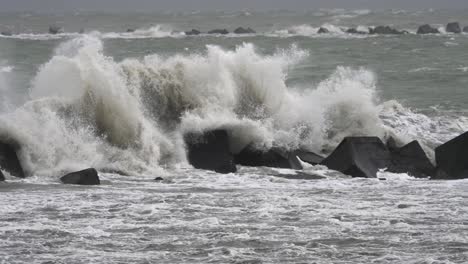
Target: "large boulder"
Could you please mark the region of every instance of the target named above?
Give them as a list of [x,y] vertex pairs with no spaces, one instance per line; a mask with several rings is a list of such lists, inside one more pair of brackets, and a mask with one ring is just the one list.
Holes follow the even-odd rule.
[[13,176],[23,178],[25,178],[25,174],[23,169],[19,160],[16,151],[20,148],[12,144],[0,142],[0,167],[4,170],[8,172]]
[[353,177],[376,178],[378,170],[381,169],[388,168],[391,163],[391,154],[381,140],[377,137],[349,137],[344,139],[331,155],[326,158],[321,164],[326,166],[330,169],[339,171],[345,174]]
[[317,165],[323,162],[324,159],[325,158],[315,153],[307,151],[297,150],[299,151],[295,151],[295,154],[299,159],[312,165]]
[[435,152],[436,158],[437,168],[437,172],[433,179],[463,179],[468,178],[468,132],[465,133],[436,148]]
[[215,130],[206,132],[203,134],[189,133],[184,136],[188,151],[188,160],[192,166],[199,169],[210,170],[220,173],[232,173],[237,171],[233,156],[229,148],[229,138],[228,133],[224,130]]
[[234,30],[235,35],[236,34],[255,34],[256,32],[252,29],[249,27],[247,28],[239,27]]
[[217,34],[224,35],[229,34],[229,31],[225,29],[215,29],[207,32],[209,33],[207,34]]
[[[388,171],[395,173],[407,173],[412,176],[419,178],[426,178],[434,175],[435,171],[435,166],[431,162],[422,148],[418,142],[419,141],[414,141],[400,148],[393,147],[389,147],[391,154],[391,158],[392,162],[388,169]],[[387,143],[388,146],[392,144]]]
[[193,29],[191,31],[187,31],[186,30],[185,35],[190,36],[196,35],[200,35],[201,33],[199,30]]
[[324,34],[329,33],[329,30],[323,27],[320,27],[317,33],[320,34]]
[[62,27],[56,26],[50,26],[49,29],[49,33],[52,34],[56,34],[63,33],[64,31]]
[[235,162],[240,165],[254,167],[266,167],[279,168],[294,169],[299,170],[303,169],[301,164],[294,152],[288,152],[273,148],[269,150],[265,151],[259,150],[255,148],[251,145],[250,145],[245,148],[238,154],[235,155]]
[[346,33],[351,34],[366,34],[366,32],[357,30],[356,28],[350,28],[346,30]]
[[377,34],[388,35],[393,34],[395,35],[404,34],[405,32],[397,30],[397,29],[392,28],[389,26],[378,26],[374,28],[369,28],[369,34]]
[[448,23],[446,27],[446,32],[453,33],[461,33],[461,28],[459,23],[457,22],[450,22],[452,23]]
[[420,26],[417,31],[417,34],[436,34],[440,33],[438,29],[436,28],[431,27],[429,24],[425,24],[425,25]]
[[61,181],[66,184],[87,185],[99,185],[100,183],[100,179],[99,179],[97,171],[93,168],[89,168],[81,171],[75,172],[70,173],[60,178]]
[[0,182],[3,181],[5,181],[5,177],[0,169]]

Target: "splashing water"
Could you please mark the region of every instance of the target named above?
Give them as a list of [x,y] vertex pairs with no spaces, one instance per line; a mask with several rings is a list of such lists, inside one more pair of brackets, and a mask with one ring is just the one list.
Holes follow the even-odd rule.
[[22,147],[20,155],[27,171],[34,174],[50,175],[58,171],[88,166],[134,174],[146,174],[161,173],[162,169],[186,163],[184,146],[182,135],[189,131],[204,131],[223,127],[230,132],[232,152],[237,152],[250,143],[265,149],[275,146],[287,149],[299,148],[328,153],[346,136],[370,135],[385,138],[389,132],[395,130],[391,125],[385,124],[381,116],[382,108],[378,103],[375,74],[367,70],[338,67],[334,73],[315,87],[290,87],[286,85],[287,73],[309,55],[295,46],[285,50],[279,50],[272,55],[261,55],[252,44],[243,44],[232,50],[224,50],[218,46],[208,45],[205,53],[163,57],[157,54],[147,56],[142,59],[130,58],[117,62],[103,54],[103,46],[101,40],[94,36],[85,36],[62,43],[57,49],[53,57],[41,67],[32,82],[29,101],[11,113],[0,115],[0,121],[5,125],[0,132],[0,136],[18,142]]

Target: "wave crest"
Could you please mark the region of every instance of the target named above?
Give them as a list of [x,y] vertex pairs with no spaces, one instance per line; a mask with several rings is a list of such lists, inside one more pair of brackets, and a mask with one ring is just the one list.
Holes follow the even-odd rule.
[[28,170],[37,174],[47,174],[69,167],[91,166],[133,173],[160,173],[161,169],[185,162],[185,151],[182,136],[186,131],[203,131],[218,128],[226,128],[230,134],[232,151],[236,152],[250,142],[264,148],[276,146],[288,149],[302,148],[320,152],[328,152],[346,136],[367,135],[385,136],[385,130],[379,115],[380,109],[377,103],[375,78],[373,73],[364,69],[355,69],[340,67],[326,80],[317,86],[291,87],[286,86],[288,72],[308,56],[308,52],[294,46],[285,50],[279,50],[271,55],[261,55],[252,44],[243,44],[231,51],[210,44],[203,54],[178,55],[163,57],[156,54],[140,59],[130,58],[117,62],[103,54],[101,41],[95,37],[87,36],[66,42],[58,47],[50,61],[43,65],[33,81],[30,93],[31,100],[14,112],[0,116],[0,121],[7,125],[0,132],[0,137],[5,134],[14,138],[23,145],[22,157],[26,161]]

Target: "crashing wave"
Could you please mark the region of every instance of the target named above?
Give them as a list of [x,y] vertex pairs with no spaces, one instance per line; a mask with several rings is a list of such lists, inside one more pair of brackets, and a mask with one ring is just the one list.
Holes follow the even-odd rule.
[[252,142],[261,148],[280,147],[286,149],[300,148],[318,152],[330,152],[345,136],[372,135],[384,138],[392,128],[381,117],[382,106],[378,103],[375,74],[367,70],[338,67],[334,73],[316,86],[290,87],[286,85],[288,72],[308,56],[308,52],[294,46],[285,50],[279,50],[271,55],[261,55],[252,44],[243,44],[232,50],[225,50],[218,46],[208,45],[204,53],[165,57],[155,54],[140,59],[129,58],[119,62],[103,54],[102,40],[94,36],[84,36],[63,43],[57,48],[53,57],[42,66],[33,80],[30,91],[30,100],[13,111],[0,114],[1,129],[0,138],[8,138],[20,143],[21,147],[20,157],[26,170],[36,175],[52,175],[62,170],[75,170],[85,167],[114,170],[132,174],[148,174],[161,173],[163,169],[186,163],[183,133],[223,128],[230,132],[232,151],[237,151]]

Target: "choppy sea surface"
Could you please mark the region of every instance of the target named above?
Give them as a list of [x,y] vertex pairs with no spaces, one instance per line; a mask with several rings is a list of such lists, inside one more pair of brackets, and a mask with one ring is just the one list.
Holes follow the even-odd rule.
[[[186,161],[183,133],[221,128],[229,131],[231,151],[238,151],[251,142],[260,148],[307,149],[327,156],[345,136],[377,136],[384,140],[393,135],[402,144],[419,139],[430,159],[434,158],[433,148],[468,130],[468,34],[445,33],[444,25],[455,20],[468,27],[468,10],[334,10],[254,12],[215,12],[115,14],[87,13],[60,14],[0,13],[0,30],[13,32],[13,36],[0,36],[0,140],[15,143],[22,147],[18,157],[30,178],[18,179],[6,174],[7,181],[0,184],[0,263],[468,263],[468,181],[431,181],[404,174],[379,173],[380,179],[354,179],[320,166],[307,166],[306,171],[326,178],[319,180],[300,180],[287,178],[295,171],[239,167],[239,173],[224,175],[193,169]],[[100,171],[102,185],[94,187],[68,186],[59,183],[59,177],[66,172],[92,167]],[[365,29],[385,24],[411,33],[406,35],[356,35],[344,33],[349,27]],[[211,35],[187,36],[182,32],[195,28],[205,32],[219,27],[233,31],[238,26],[254,28],[257,34],[215,36]],[[418,26],[427,23],[441,30],[441,34],[415,35]],[[53,35],[46,33],[50,24],[64,27],[64,33]],[[328,28],[329,34],[316,34],[319,27]],[[165,178],[161,183],[152,180],[158,176]]]

